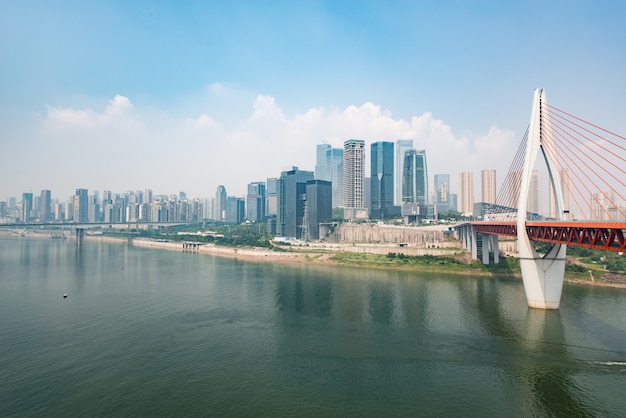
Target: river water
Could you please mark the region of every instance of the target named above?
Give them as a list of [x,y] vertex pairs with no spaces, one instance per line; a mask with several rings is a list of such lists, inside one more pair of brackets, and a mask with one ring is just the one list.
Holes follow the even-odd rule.
[[81,249],[70,240],[0,239],[0,416],[515,416],[623,416],[626,410],[626,290],[566,285],[560,311],[530,310],[526,305],[521,280],[385,271],[326,266],[259,263],[203,255],[88,241]]

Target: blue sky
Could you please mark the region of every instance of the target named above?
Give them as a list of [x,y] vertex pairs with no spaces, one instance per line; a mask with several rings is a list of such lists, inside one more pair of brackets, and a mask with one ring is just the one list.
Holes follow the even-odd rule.
[[495,168],[502,180],[528,122],[533,88],[545,87],[550,103],[621,134],[625,134],[626,1],[439,1],[303,1],[132,1],[28,1],[0,2],[0,199],[47,188],[63,200],[77,188],[122,191],[150,188],[165,195],[183,190],[193,197],[212,196],[218,184],[225,184],[230,195],[243,195],[247,183],[277,176],[293,164],[313,171],[315,144],[326,141],[337,147],[353,136],[370,142],[412,137],[417,147],[427,150],[430,174],[449,173],[454,183],[459,172]]

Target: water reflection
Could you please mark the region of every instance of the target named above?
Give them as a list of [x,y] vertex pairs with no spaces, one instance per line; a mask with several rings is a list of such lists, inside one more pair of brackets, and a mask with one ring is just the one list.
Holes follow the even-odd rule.
[[[483,279],[477,282],[475,298],[472,305],[472,298],[464,298],[465,310],[468,315],[477,315],[480,324],[487,334],[499,338],[491,342],[505,345],[489,351],[507,360],[512,352],[521,357],[522,362],[509,368],[510,361],[503,362],[507,367],[504,372],[516,381],[516,385],[529,391],[534,400],[535,407],[540,411],[550,416],[592,416],[603,411],[592,410],[584,400],[583,391],[579,388],[575,378],[580,362],[571,356],[567,349],[564,329],[559,311],[548,311],[528,308],[521,327],[503,307],[502,289],[498,289],[499,281]],[[518,399],[518,407],[525,416],[534,412],[526,409],[531,405],[524,399]]]

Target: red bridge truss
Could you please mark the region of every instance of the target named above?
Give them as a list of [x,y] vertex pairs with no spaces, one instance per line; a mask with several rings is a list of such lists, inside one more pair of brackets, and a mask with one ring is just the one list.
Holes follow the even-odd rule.
[[[616,222],[609,221],[601,222],[595,221],[587,222],[529,221],[525,223],[528,236],[531,241],[538,241],[563,244],[574,246],[617,252],[626,252],[626,221]],[[471,222],[471,226],[479,233],[517,237],[517,227],[515,222]]]

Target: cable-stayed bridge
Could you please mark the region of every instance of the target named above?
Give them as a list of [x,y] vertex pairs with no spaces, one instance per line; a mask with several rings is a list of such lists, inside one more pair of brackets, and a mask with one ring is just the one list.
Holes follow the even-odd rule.
[[[626,138],[547,103],[545,90],[539,89],[534,92],[530,123],[496,199],[485,212],[482,221],[465,223],[456,227],[460,237],[475,259],[482,259],[483,263],[499,262],[498,236],[516,236],[525,292],[530,308],[558,309],[562,291],[567,245],[626,253]],[[549,181],[549,216],[538,215],[537,202],[540,197],[537,186],[541,171],[547,174]],[[546,242],[552,245],[543,255],[535,249],[535,242]]]

